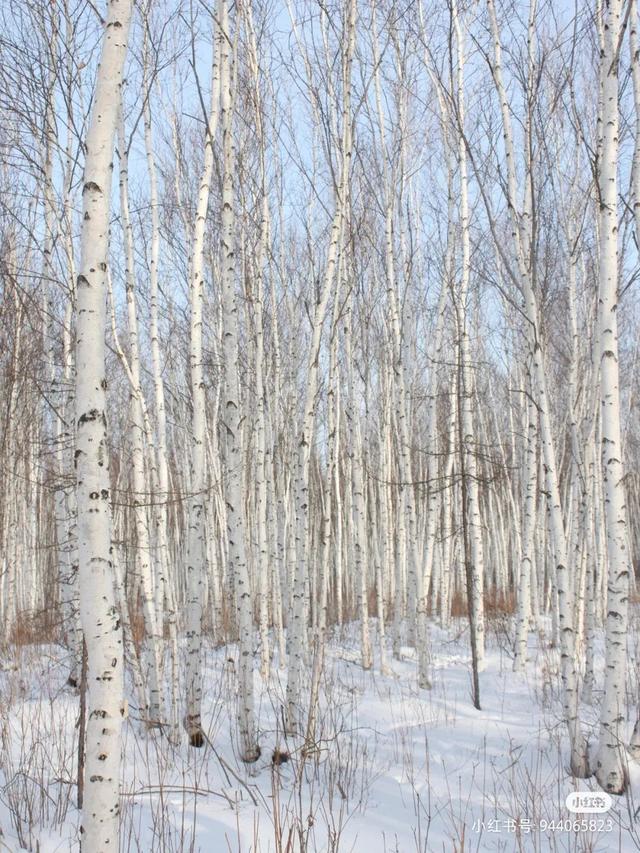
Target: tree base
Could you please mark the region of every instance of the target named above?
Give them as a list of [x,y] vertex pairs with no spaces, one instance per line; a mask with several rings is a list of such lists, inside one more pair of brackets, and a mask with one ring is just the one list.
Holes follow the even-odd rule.
[[189,746],[196,748],[202,748],[205,744],[205,737],[202,731],[203,730],[193,731],[194,732],[189,733]]
[[608,777],[601,782],[598,778],[598,774],[596,773],[596,778],[601,788],[608,793],[615,796],[622,796],[626,792],[628,785],[628,780],[623,774],[621,778],[620,774],[608,774]]
[[580,760],[581,761],[576,760],[572,761],[570,767],[570,771],[572,776],[579,779],[585,779],[589,778],[593,775],[586,759]]
[[612,795],[619,796],[623,795],[627,789],[629,780],[627,770],[621,761],[617,761],[615,765],[607,767],[602,761],[598,760],[594,775],[600,787],[606,792]]
[[640,759],[640,719],[635,724],[633,732],[627,750],[632,759],[639,761]]
[[636,761],[640,761],[640,744],[632,742],[627,746],[627,752],[632,759]]
[[188,737],[190,747],[201,748],[205,745],[206,737],[200,723],[200,714],[195,715],[187,715],[183,720],[183,725]]
[[241,755],[241,759],[243,763],[248,764],[254,763],[260,758],[261,754],[261,748],[257,745],[251,750],[246,752]]
[[286,763],[290,760],[290,754],[286,751],[277,748],[273,750],[272,757],[272,765],[277,766]]

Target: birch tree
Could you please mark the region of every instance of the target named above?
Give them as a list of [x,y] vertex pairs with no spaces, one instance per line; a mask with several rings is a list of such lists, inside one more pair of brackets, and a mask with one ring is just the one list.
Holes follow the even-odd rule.
[[346,208],[352,147],[351,121],[351,74],[356,38],[356,3],[351,0],[346,10],[345,35],[342,50],[342,76],[343,90],[340,165],[329,236],[329,242],[322,283],[315,306],[312,322],[312,336],[307,365],[307,379],[302,426],[297,441],[298,445],[295,472],[295,518],[297,550],[293,590],[292,620],[289,626],[289,646],[288,651],[289,667],[287,683],[287,726],[294,732],[300,725],[300,684],[305,643],[306,622],[305,589],[308,566],[310,452],[315,423],[319,377],[319,355],[322,331],[335,280]]
[[246,762],[253,762],[260,756],[255,721],[253,679],[254,632],[252,595],[247,560],[246,527],[244,512],[243,469],[243,449],[241,428],[242,408],[238,370],[238,313],[236,295],[235,182],[235,151],[233,133],[233,125],[236,72],[233,53],[237,33],[231,33],[227,0],[220,0],[219,12],[221,32],[220,71],[220,109],[222,132],[223,164],[222,189],[222,283],[224,379],[224,398],[223,419],[226,441],[226,490],[227,520],[230,570],[232,574],[235,594],[237,627],[239,634],[239,697],[238,718],[241,759]]
[[573,606],[571,583],[568,577],[567,546],[560,494],[555,444],[552,428],[538,306],[532,276],[532,247],[530,238],[531,194],[526,194],[526,209],[522,209],[518,201],[516,165],[510,109],[502,73],[502,51],[494,0],[487,0],[493,47],[493,59],[491,70],[500,103],[507,172],[507,200],[517,267],[517,279],[522,295],[522,307],[528,322],[529,345],[535,398],[539,409],[541,437],[545,468],[555,566],[555,578],[559,601],[559,610],[564,711],[571,742],[571,769],[575,776],[584,777],[588,772],[585,740],[579,719],[577,677],[574,649]]
[[206,123],[203,165],[199,184],[190,263],[190,345],[189,360],[192,408],[190,471],[189,527],[188,531],[186,572],[188,591],[186,624],[187,653],[185,729],[191,746],[201,747],[205,744],[201,723],[202,683],[201,660],[203,607],[205,603],[205,511],[207,480],[205,445],[206,423],[206,394],[203,361],[204,244],[214,160],[214,146],[220,106],[220,67],[223,35],[219,23],[214,40],[210,103]]
[[109,222],[113,152],[132,9],[129,0],[111,0],[104,28],[101,57],[96,80],[93,108],[87,137],[83,184],[83,217],[77,293],[76,339],[76,477],[81,621],[86,641],[88,684],[84,802],[82,817],[82,850],[86,853],[118,848],[120,802],[121,728],[125,714],[122,633],[114,589],[110,502],[109,455],[106,412],[105,335],[106,274],[109,261]]
[[622,737],[622,724],[625,719],[625,686],[627,651],[629,577],[630,573],[620,418],[618,327],[618,185],[617,178],[618,156],[618,54],[621,35],[621,3],[617,0],[609,0],[603,13],[603,47],[600,60],[600,68],[603,106],[599,132],[602,138],[598,180],[600,245],[598,302],[599,307],[601,430],[606,543],[608,566],[604,696],[600,716],[600,741],[595,761],[595,774],[600,786],[613,794],[623,794],[628,781]]

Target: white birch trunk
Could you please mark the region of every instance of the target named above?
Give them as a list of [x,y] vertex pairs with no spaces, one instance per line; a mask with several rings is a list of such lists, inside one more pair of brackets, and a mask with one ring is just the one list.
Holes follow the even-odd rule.
[[349,431],[348,443],[352,474],[352,519],[351,528],[353,532],[354,558],[353,570],[356,586],[357,613],[360,624],[360,650],[362,666],[365,670],[371,669],[373,662],[368,617],[367,584],[368,549],[365,528],[365,502],[363,468],[363,448],[359,410],[355,396],[354,364],[352,342],[352,309],[351,304],[346,309],[347,315],[345,326],[345,351],[347,364],[349,400],[346,416]]
[[157,616],[159,621],[158,630],[163,634],[164,613],[166,613],[171,653],[171,674],[170,685],[171,707],[170,723],[172,741],[177,742],[179,738],[179,717],[178,704],[179,698],[178,665],[177,615],[174,586],[168,575],[169,561],[167,502],[169,498],[169,484],[165,395],[160,346],[159,315],[159,298],[160,212],[153,141],[150,102],[153,87],[147,82],[146,97],[143,113],[145,149],[149,179],[151,226],[151,239],[149,265],[150,340],[152,360],[155,412],[158,493],[154,500],[155,547],[157,566],[158,601],[160,605]]
[[204,283],[204,245],[210,189],[213,171],[213,148],[218,120],[220,89],[219,65],[222,36],[218,30],[214,40],[211,95],[205,141],[203,168],[200,179],[192,245],[190,295],[190,347],[189,360],[192,408],[190,475],[186,573],[187,579],[186,625],[187,653],[186,680],[186,709],[184,724],[191,746],[203,747],[204,739],[201,724],[202,681],[201,667],[202,619],[205,596],[205,508],[207,478],[205,445],[206,427],[206,396],[203,365],[203,346],[202,342]]
[[80,611],[87,649],[88,685],[84,800],[81,833],[83,853],[99,853],[118,849],[120,801],[121,727],[125,713],[122,633],[114,587],[112,556],[109,463],[106,416],[105,337],[106,274],[108,262],[112,159],[131,16],[130,0],[113,0],[109,4],[89,130],[87,135],[83,187],[83,213],[80,268],[77,283],[76,357],[76,411],[77,415],[76,466],[80,595]]
[[134,564],[139,577],[145,630],[143,641],[144,675],[149,698],[142,712],[150,725],[157,726],[162,722],[160,675],[160,652],[162,639],[158,634],[151,561],[152,554],[147,507],[151,491],[148,485],[145,468],[145,414],[140,369],[139,336],[135,288],[134,251],[133,236],[129,210],[128,183],[128,153],[124,130],[124,120],[121,108],[119,135],[120,170],[119,174],[120,206],[125,246],[125,283],[129,334],[131,394],[129,438],[131,449],[131,470],[132,496],[136,536],[136,551],[134,555]]
[[485,643],[484,610],[484,562],[481,513],[480,511],[473,404],[474,398],[474,382],[472,372],[469,334],[468,329],[468,291],[470,280],[470,220],[468,195],[467,157],[464,136],[465,109],[464,104],[464,38],[457,11],[457,3],[453,0],[452,15],[457,45],[456,85],[457,89],[457,110],[460,133],[458,143],[458,157],[460,192],[460,207],[459,211],[462,251],[460,280],[456,302],[457,316],[458,345],[460,349],[462,392],[459,416],[461,420],[465,471],[468,479],[467,484],[471,570],[472,588],[466,593],[471,596],[475,619],[475,639],[478,670],[484,669]]
[[617,52],[621,29],[621,0],[609,0],[608,11],[604,24],[604,49],[601,56],[601,67],[603,100],[601,161],[599,165],[600,223],[599,321],[602,456],[606,542],[608,565],[604,694],[600,718],[600,741],[595,762],[595,774],[600,786],[612,794],[622,794],[626,789],[628,776],[622,738],[622,725],[625,719],[625,701],[630,561],[627,545],[627,527],[620,417],[619,365],[617,309],[618,305],[618,224],[617,199],[618,125],[618,63]]
[[[526,406],[527,417],[526,421],[525,464],[525,490],[522,523],[522,551],[520,567],[517,603],[518,604],[514,664],[514,671],[520,671],[525,668],[527,657],[527,643],[529,631],[532,570],[537,497],[537,475],[538,467],[537,448],[538,444],[537,411],[532,400],[528,399]],[[528,387],[524,393],[529,394]]]
[[237,626],[239,633],[239,660],[238,675],[239,685],[238,718],[241,760],[253,763],[260,755],[255,722],[253,676],[254,637],[252,596],[247,558],[243,479],[243,445],[241,429],[242,409],[238,368],[238,336],[239,328],[236,292],[235,203],[235,155],[233,129],[235,70],[232,51],[235,43],[230,30],[227,0],[220,0],[219,9],[221,32],[220,75],[220,107],[223,155],[222,216],[222,283],[224,380],[224,403],[222,415],[226,440],[226,484],[227,528],[229,544],[229,562],[235,593]]
[[356,0],[350,0],[343,53],[342,151],[339,182],[336,188],[335,207],[330,230],[329,244],[323,280],[313,318],[312,337],[307,367],[307,383],[302,426],[298,439],[295,481],[295,532],[297,551],[293,589],[288,653],[289,665],[287,685],[287,726],[290,731],[297,731],[300,719],[300,686],[306,631],[305,586],[308,580],[309,496],[309,468],[312,442],[314,431],[320,367],[319,360],[322,330],[336,275],[347,200],[351,154],[351,71],[356,39]]
[[554,582],[557,587],[564,711],[571,744],[571,771],[579,778],[588,774],[586,744],[579,718],[577,676],[574,646],[573,605],[567,563],[567,546],[559,488],[558,471],[551,420],[537,303],[532,280],[530,260],[531,247],[527,244],[528,230],[518,218],[517,182],[510,110],[502,75],[501,58],[501,47],[494,0],[487,0],[494,50],[493,74],[500,102],[507,169],[507,196],[524,311],[527,318],[529,346],[533,364],[532,375],[535,399],[539,408],[541,442],[545,468],[555,570]]

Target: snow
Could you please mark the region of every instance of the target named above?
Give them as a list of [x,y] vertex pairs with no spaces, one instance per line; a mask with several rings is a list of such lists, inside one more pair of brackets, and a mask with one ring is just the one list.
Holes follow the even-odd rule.
[[[315,751],[303,759],[302,738],[285,738],[281,730],[287,671],[274,667],[268,686],[255,673],[262,756],[254,766],[238,762],[234,695],[236,650],[232,647],[207,648],[204,663],[204,724],[211,745],[201,750],[170,746],[158,733],[143,733],[133,713],[125,726],[121,838],[122,851],[231,851],[237,853],[324,851],[399,853],[442,851],[630,851],[640,849],[640,826],[634,817],[640,769],[632,765],[630,791],[602,815],[571,815],[564,802],[571,790],[599,791],[594,780],[573,781],[566,773],[567,737],[561,714],[558,652],[531,634],[527,673],[515,676],[505,626],[497,620],[488,631],[486,668],[481,674],[481,712],[472,707],[468,637],[461,622],[446,631],[431,625],[434,682],[432,690],[417,689],[414,649],[403,647],[401,661],[389,659],[393,673],[383,677],[376,666],[367,673],[359,667],[357,624],[333,633],[328,644]],[[75,807],[75,771],[77,696],[65,686],[66,657],[58,647],[21,647],[0,672],[2,737],[0,756],[0,850],[39,849],[40,853],[78,851],[78,813]],[[597,739],[597,707],[582,706],[583,719],[593,748]],[[291,759],[275,767],[271,760],[274,748],[289,752]]]

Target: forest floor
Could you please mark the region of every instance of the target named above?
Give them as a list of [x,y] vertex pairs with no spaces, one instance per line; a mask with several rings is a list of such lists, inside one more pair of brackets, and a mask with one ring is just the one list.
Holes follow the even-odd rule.
[[[125,727],[121,850],[170,853],[269,853],[332,851],[363,853],[458,853],[462,851],[640,851],[640,766],[631,766],[631,788],[604,814],[571,815],[564,799],[572,790],[599,791],[594,780],[573,780],[567,775],[566,728],[561,717],[559,661],[543,635],[530,637],[530,662],[524,675],[513,674],[509,624],[506,617],[492,620],[487,636],[487,665],[480,678],[482,711],[472,706],[467,630],[461,621],[446,631],[431,625],[434,678],[432,690],[417,690],[414,650],[404,647],[402,660],[390,660],[392,674],[381,676],[378,664],[366,673],[359,665],[357,624],[333,634],[328,646],[318,725],[318,750],[303,761],[300,742],[282,737],[281,715],[287,671],[275,668],[267,686],[256,672],[256,694],[262,756],[251,768],[239,763],[236,751],[233,647],[206,649],[204,722],[210,745],[201,750],[172,746],[157,733],[145,734],[131,717]],[[23,645],[0,665],[0,851],[32,850],[41,853],[64,853],[78,850],[78,813],[74,805],[78,698],[65,684],[67,660],[57,646]],[[597,739],[597,707],[583,705],[581,714],[593,749]],[[273,750],[288,752],[289,760],[273,766]]]

